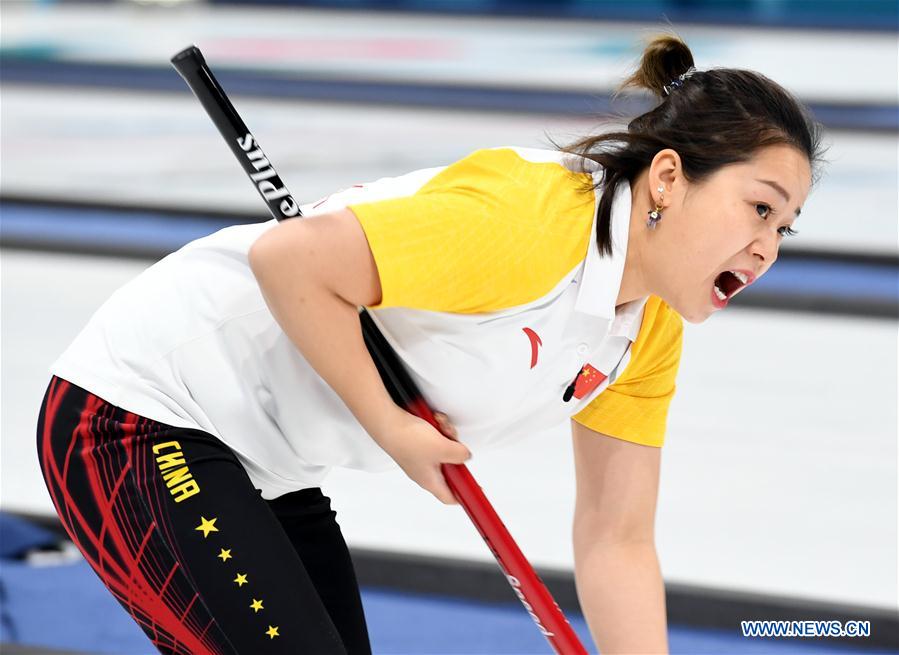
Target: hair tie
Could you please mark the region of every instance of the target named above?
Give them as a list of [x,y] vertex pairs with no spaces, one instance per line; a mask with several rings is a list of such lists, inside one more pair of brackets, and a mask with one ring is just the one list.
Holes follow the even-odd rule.
[[688,70],[674,79],[667,85],[663,86],[663,91],[665,95],[670,95],[672,90],[683,85],[684,81],[692,76],[698,70],[692,65]]

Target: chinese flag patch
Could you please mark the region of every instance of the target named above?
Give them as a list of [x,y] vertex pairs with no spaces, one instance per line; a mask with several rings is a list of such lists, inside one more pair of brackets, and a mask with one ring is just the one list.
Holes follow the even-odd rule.
[[606,379],[606,375],[601,372],[588,363],[586,363],[576,380],[573,396],[579,399],[583,398],[595,389]]

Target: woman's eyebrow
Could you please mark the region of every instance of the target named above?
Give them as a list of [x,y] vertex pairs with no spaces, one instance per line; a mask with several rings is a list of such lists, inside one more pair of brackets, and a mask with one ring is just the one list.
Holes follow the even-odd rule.
[[[776,182],[771,180],[758,179],[757,177],[757,181],[767,184],[777,190],[784,198],[789,203],[790,197],[787,191],[780,185]],[[801,212],[801,208],[797,208],[795,212],[795,216],[799,216]]]

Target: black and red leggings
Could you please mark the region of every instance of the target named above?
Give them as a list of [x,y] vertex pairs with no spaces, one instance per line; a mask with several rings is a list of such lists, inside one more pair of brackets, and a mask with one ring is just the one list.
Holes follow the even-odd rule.
[[45,394],[37,424],[37,445],[41,470],[62,525],[99,577],[162,653],[177,655],[371,653],[361,600],[351,558],[327,496],[319,488],[299,490],[271,500],[263,499],[232,451],[218,439],[203,431],[170,426],[130,413],[55,375]]

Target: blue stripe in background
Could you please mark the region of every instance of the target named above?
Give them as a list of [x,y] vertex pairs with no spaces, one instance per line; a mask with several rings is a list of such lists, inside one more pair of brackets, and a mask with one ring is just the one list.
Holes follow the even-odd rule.
[[[143,211],[121,211],[103,208],[77,208],[9,202],[1,202],[0,207],[0,238],[2,244],[59,250],[106,252],[128,256],[162,257],[189,242],[231,225],[252,222],[235,218]],[[869,301],[890,305],[899,305],[899,267],[893,264],[844,261],[832,258],[791,258],[783,253],[779,262],[762,278],[741,293],[735,304],[749,299],[755,294],[764,294],[768,297],[798,298],[805,297],[828,298],[835,303]],[[258,221],[270,220],[264,214]]]
[[[447,108],[466,108],[512,112],[558,113],[565,115],[592,115],[611,111],[611,95],[602,93],[521,88],[513,89],[479,85],[327,79],[299,74],[279,74],[268,71],[250,71],[218,67],[216,77],[230,94],[260,97],[287,98],[315,101],[385,104]],[[0,82],[164,91],[183,93],[185,85],[170,68],[113,63],[78,62],[3,51]],[[899,130],[899,108],[894,104],[835,103],[811,101],[806,104],[820,122],[832,129],[872,130],[894,132]],[[639,99],[618,98],[619,110],[629,114],[639,114],[649,110],[651,104]]]
[[376,11],[399,11],[454,14],[560,18],[600,20],[655,21],[663,16],[675,23],[690,22],[749,26],[891,31],[897,28],[897,3],[893,0],[764,0],[640,0],[628,2],[617,0],[379,0],[375,3],[371,0],[209,0],[213,4],[231,5],[266,4],[279,6],[314,7]]
[[781,259],[770,269],[768,273],[740,295],[758,292],[825,295],[837,298],[846,297],[855,299],[862,298],[899,302],[899,269],[888,265],[822,260],[788,260]]
[[[0,240],[23,244],[34,243],[35,247],[69,245],[72,249],[119,250],[124,255],[139,253],[156,253],[160,256],[178,249],[187,243],[239,222],[232,218],[207,217],[187,214],[181,216],[158,212],[120,212],[115,210],[59,207],[2,202],[0,206]],[[260,216],[260,220],[268,220],[269,216]]]

